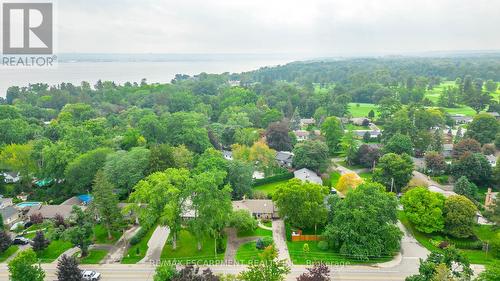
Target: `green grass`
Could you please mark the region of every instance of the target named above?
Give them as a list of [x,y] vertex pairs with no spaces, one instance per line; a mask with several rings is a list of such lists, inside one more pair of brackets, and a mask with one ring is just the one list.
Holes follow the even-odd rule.
[[268,221],[264,222],[260,222],[265,226],[268,227],[272,227],[272,221]]
[[[432,244],[430,241],[435,234],[428,234],[422,233],[415,229],[413,225],[409,221],[403,211],[398,211],[398,218],[412,234],[419,243],[430,251],[440,251],[440,249]],[[480,250],[460,249],[469,260],[473,264],[481,264],[483,265],[490,264],[496,261],[500,261],[500,260],[493,257]],[[491,239],[491,237],[495,235],[495,233],[491,226],[474,226],[474,232],[477,237],[483,241]],[[453,244],[453,239],[451,241]]]
[[[172,245],[169,243],[165,244],[161,254],[161,261],[168,260],[184,263],[183,262],[189,263],[191,261],[195,261],[199,263],[209,263],[215,261],[222,261],[224,258],[224,253],[214,254],[214,239],[208,237],[202,240],[202,249],[198,252],[197,245],[197,240],[191,233],[186,230],[181,230],[178,236],[177,245],[176,250],[172,249]],[[224,237],[224,243],[228,242]]]
[[349,124],[344,125],[344,129],[347,130],[369,130],[369,127],[367,126],[360,126],[349,123]]
[[[367,261],[363,261],[357,260],[339,253],[334,252],[331,250],[322,250],[317,247],[318,241],[301,241],[299,242],[287,242],[287,244],[291,259],[293,264],[300,265],[310,264],[316,262],[322,262],[330,264],[342,265],[357,264],[366,264],[379,263],[389,261],[394,257],[390,256],[371,259]],[[310,251],[306,254],[303,250],[304,244],[309,244]]]
[[365,173],[360,173],[358,174],[362,179],[366,181],[370,181],[372,180],[373,174],[370,172],[363,172]]
[[349,111],[352,115],[354,117],[367,117],[370,110],[374,110],[376,117],[378,114],[377,107],[375,104],[369,103],[349,103]]
[[239,237],[244,237],[261,236],[272,236],[272,232],[271,230],[263,229],[259,227],[257,227],[254,231],[238,232],[237,235]]
[[67,241],[57,240],[53,240],[55,241],[51,241],[47,248],[37,254],[37,256],[41,261],[43,263],[50,263],[57,259],[61,254],[73,247],[72,243],[71,243]]
[[282,180],[284,181],[279,181],[271,183],[269,183],[253,187],[253,190],[256,191],[261,192],[267,195],[272,195],[276,190],[278,185],[282,184],[287,182],[289,180]]
[[106,229],[103,225],[99,224],[98,224],[93,227],[93,240],[95,244],[113,244],[121,237],[122,233],[120,230],[116,231],[111,232],[113,238],[110,241],[108,238],[108,233]]
[[329,178],[325,180],[323,184],[326,186],[335,187],[339,180],[341,176],[340,173],[336,172],[332,172],[331,174],[330,172]]
[[259,260],[259,254],[263,252],[263,250],[260,250],[256,248],[256,241],[252,241],[242,244],[238,249],[236,255],[236,260],[240,263],[247,264]]
[[138,262],[144,258],[148,248],[147,244],[157,226],[153,226],[146,234],[141,241],[137,244],[132,246],[128,249],[127,253],[123,258],[121,262],[123,264],[134,264]]
[[0,253],[0,262],[4,262],[6,260],[11,256],[17,251],[18,251],[19,247],[16,245],[11,245],[11,246],[4,251],[5,252]]
[[363,169],[366,168],[360,165],[348,165],[346,161],[344,159],[343,161],[337,162],[336,163],[344,167],[354,171],[355,170],[359,169]]
[[102,259],[106,256],[108,252],[105,250],[90,250],[88,255],[80,260],[80,263],[83,264],[99,264]]

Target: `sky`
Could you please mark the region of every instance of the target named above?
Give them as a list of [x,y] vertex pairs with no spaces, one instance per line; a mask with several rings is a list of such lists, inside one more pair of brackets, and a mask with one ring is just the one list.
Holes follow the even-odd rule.
[[56,2],[57,22],[57,51],[64,53],[212,53],[278,54],[282,53],[314,55],[318,56],[339,55],[391,54],[434,51],[500,50],[500,1],[494,0],[311,0],[304,1],[286,0],[84,0],[60,0]]

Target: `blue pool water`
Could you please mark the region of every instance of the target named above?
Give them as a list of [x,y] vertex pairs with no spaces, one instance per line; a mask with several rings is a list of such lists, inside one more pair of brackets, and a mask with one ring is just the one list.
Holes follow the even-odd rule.
[[21,208],[34,206],[39,205],[42,203],[40,202],[21,202],[23,203],[18,203],[17,206]]

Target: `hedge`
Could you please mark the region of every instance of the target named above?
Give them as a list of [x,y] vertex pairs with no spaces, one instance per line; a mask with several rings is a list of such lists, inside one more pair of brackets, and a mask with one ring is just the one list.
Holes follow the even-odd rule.
[[294,174],[290,172],[288,173],[280,174],[268,177],[261,179],[254,179],[253,184],[254,187],[270,183],[286,180],[290,179],[294,177]]

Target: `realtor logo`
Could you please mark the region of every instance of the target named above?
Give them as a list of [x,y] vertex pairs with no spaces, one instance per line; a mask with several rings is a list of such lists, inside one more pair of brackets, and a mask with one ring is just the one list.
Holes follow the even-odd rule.
[[10,55],[24,55],[28,54],[39,55],[53,54],[53,7],[52,3],[3,3],[3,22],[2,26],[3,40],[3,54]]

